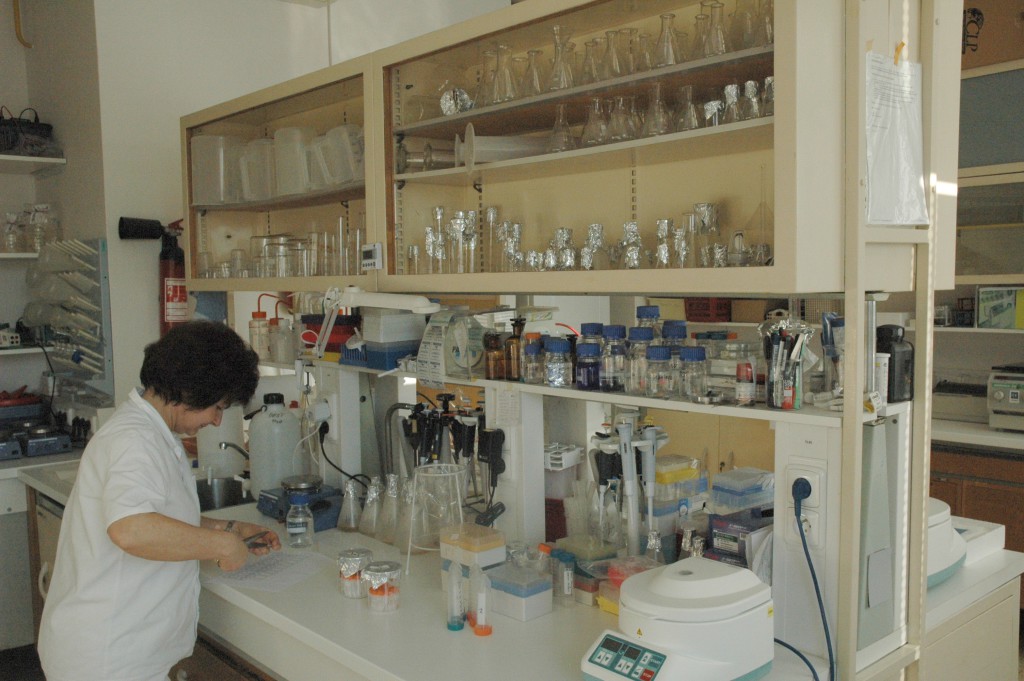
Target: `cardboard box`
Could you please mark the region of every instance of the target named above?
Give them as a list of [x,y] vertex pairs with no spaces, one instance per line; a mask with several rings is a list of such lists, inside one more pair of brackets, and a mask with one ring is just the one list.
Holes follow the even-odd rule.
[[685,307],[686,320],[694,322],[727,322],[731,320],[731,300],[727,298],[685,298]]
[[1021,16],[1024,11],[1024,0],[965,0],[964,5],[962,33],[962,69],[971,69],[1003,62],[1024,59],[1024,21]]
[[779,299],[763,299],[759,300],[751,299],[733,299],[731,305],[731,321],[736,322],[740,322],[759,323],[765,320],[768,312],[778,309],[787,307],[787,301]]
[[977,324],[978,328],[1015,329],[1024,329],[1024,287],[978,287]]

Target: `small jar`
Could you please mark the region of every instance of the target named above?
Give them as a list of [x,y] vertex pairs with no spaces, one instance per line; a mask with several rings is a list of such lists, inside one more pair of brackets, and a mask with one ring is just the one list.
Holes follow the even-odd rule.
[[362,575],[363,580],[367,582],[367,596],[370,610],[376,612],[392,612],[398,609],[400,602],[400,584],[401,566],[398,562],[390,561],[376,561],[368,564],[363,568]]
[[566,387],[571,385],[573,377],[572,370],[572,362],[570,354],[570,341],[563,338],[549,338],[545,346],[545,384],[554,387]]
[[489,380],[506,380],[504,343],[500,334],[496,332],[488,332],[484,336],[485,378]]
[[560,562],[556,587],[558,595],[567,600],[572,600],[574,597],[574,585],[575,555],[569,552],[562,552],[559,557]]
[[540,384],[544,383],[545,377],[545,369],[542,356],[542,348],[539,342],[527,343],[524,349],[524,358],[522,370],[522,382],[529,384]]
[[625,388],[626,365],[627,359],[627,346],[625,342],[625,327],[621,325],[605,325],[602,332],[604,343],[601,360],[600,388],[604,392],[622,392]]
[[684,347],[680,349],[680,357],[682,361],[682,384],[679,391],[680,396],[692,399],[705,396],[707,392],[707,364],[704,347]]
[[669,398],[675,395],[675,387],[670,362],[672,348],[664,345],[652,345],[647,348],[646,353],[647,362],[646,393],[647,397],[662,398]]
[[599,349],[603,349],[604,339],[602,335],[604,324],[595,322],[591,322],[581,324],[581,335],[577,344],[594,343],[598,345]]
[[600,386],[601,350],[597,343],[579,343],[576,348],[577,361],[575,374],[576,378],[576,387],[581,390],[599,390]]
[[341,551],[338,556],[339,576],[339,587],[342,595],[348,598],[358,599],[367,597],[367,582],[362,579],[363,569],[372,562],[372,551],[365,548],[354,548]]
[[647,349],[652,343],[654,337],[652,327],[631,327],[629,331],[629,344],[626,381],[626,393],[633,395],[646,395],[647,362]]
[[313,546],[314,530],[314,519],[309,504],[309,495],[300,493],[291,493],[290,498],[290,506],[285,519],[288,538],[288,545],[293,548],[307,548]]
[[660,308],[656,305],[645,305],[636,307],[636,312],[637,326],[639,327],[652,329],[653,336],[652,343],[656,344],[660,344],[662,336],[662,325],[660,319]]

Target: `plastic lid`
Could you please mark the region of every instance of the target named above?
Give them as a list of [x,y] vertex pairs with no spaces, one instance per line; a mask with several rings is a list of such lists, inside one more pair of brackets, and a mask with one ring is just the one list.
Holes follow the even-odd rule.
[[567,354],[570,349],[570,343],[566,338],[549,337],[545,345],[546,350],[548,353],[559,354]]
[[636,315],[637,319],[649,319],[658,318],[660,315],[660,308],[656,305],[645,305],[636,307]]
[[540,342],[530,342],[525,345],[524,350],[524,354],[527,356],[540,356],[542,349]]
[[264,395],[263,400],[264,404],[268,405],[273,404],[284,404],[284,397],[282,393],[268,393]]
[[598,336],[602,335],[603,323],[589,322],[581,324],[581,333],[585,336]]
[[628,340],[631,342],[635,342],[652,341],[654,337],[653,329],[649,327],[631,327],[629,330]]
[[624,339],[626,336],[626,330],[624,325],[604,325],[602,332],[603,337],[607,340],[610,339]]
[[660,345],[652,345],[647,348],[646,353],[647,360],[659,360],[668,361],[671,357],[671,352],[672,348],[670,346]]
[[251,313],[252,319],[257,320],[267,319],[267,312],[258,310]]
[[685,321],[681,320],[667,320],[663,322],[662,329],[662,334],[664,338],[672,338],[685,339],[687,336],[687,326]]
[[524,334],[524,339],[528,342],[532,342],[541,340],[541,332],[528,332]]
[[681,361],[690,361],[697,362],[706,360],[706,355],[705,348],[700,346],[692,347],[688,346],[684,346],[679,348]]
[[576,346],[576,351],[577,357],[598,357],[600,354],[600,346],[596,343],[582,343]]
[[552,551],[552,547],[548,544],[544,543],[540,543],[537,548],[541,553],[550,555]]
[[293,505],[297,505],[308,504],[310,500],[310,495],[305,493],[291,493],[289,496],[290,503]]

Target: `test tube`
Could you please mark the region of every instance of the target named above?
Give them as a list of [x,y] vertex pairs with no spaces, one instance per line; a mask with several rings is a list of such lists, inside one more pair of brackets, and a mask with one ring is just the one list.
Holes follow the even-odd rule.
[[461,564],[452,560],[448,565],[447,574],[447,628],[451,631],[458,631],[464,629],[466,610],[463,595],[463,577]]
[[477,584],[477,590],[475,596],[475,619],[473,631],[476,636],[490,636],[493,630],[489,617],[490,605],[489,600],[490,578],[481,571]]

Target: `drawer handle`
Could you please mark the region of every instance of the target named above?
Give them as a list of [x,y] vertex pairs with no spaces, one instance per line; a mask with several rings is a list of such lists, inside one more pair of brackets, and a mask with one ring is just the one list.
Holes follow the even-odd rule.
[[43,600],[47,599],[48,587],[48,579],[50,570],[50,566],[48,562],[43,562],[38,575],[37,584],[38,588]]

